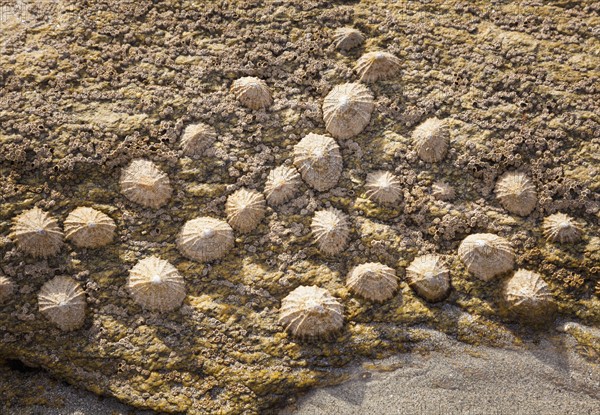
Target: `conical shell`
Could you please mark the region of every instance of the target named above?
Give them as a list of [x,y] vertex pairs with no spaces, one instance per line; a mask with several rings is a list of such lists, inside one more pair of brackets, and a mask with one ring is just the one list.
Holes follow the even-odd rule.
[[135,159],[122,172],[120,181],[121,191],[125,197],[134,202],[146,207],[153,208],[158,208],[167,203],[171,196],[172,190],[168,176],[157,167],[155,163],[142,159]]
[[155,311],[166,312],[178,308],[182,303],[186,295],[185,283],[183,278],[175,267],[168,262],[157,257],[152,256],[141,260],[130,270],[127,287],[133,300],[144,308]]
[[562,213],[555,213],[545,218],[542,225],[543,234],[546,239],[553,242],[566,243],[571,243],[576,242],[580,239],[583,232],[583,228],[581,224],[576,221],[571,217]]
[[417,153],[422,160],[429,163],[440,162],[445,156],[448,149],[449,135],[447,125],[445,121],[435,118],[429,118],[414,129],[412,136]]
[[229,196],[226,203],[225,210],[228,222],[233,229],[245,233],[249,232],[255,229],[264,217],[265,213],[265,200],[263,195],[255,190],[250,190],[243,188],[238,190]]
[[15,285],[11,279],[0,274],[0,304],[8,301],[13,294],[15,289]]
[[358,46],[362,44],[365,40],[365,36],[358,30],[354,28],[344,27],[335,30],[334,35],[334,41],[335,47],[339,50],[346,51]]
[[311,229],[317,243],[321,252],[327,255],[334,255],[344,250],[349,240],[349,225],[347,215],[341,211],[333,208],[328,209],[315,212],[311,225]]
[[374,106],[373,96],[367,87],[359,83],[347,83],[334,87],[331,91],[324,99],[323,104],[323,116],[327,131],[334,137],[338,139],[346,139],[354,136],[362,132],[369,123]]
[[342,157],[338,146],[334,139],[329,137],[310,133],[301,140],[294,148],[294,164],[299,171],[304,181],[310,186],[319,191],[325,191],[334,187],[337,183],[339,179],[343,168]]
[[443,181],[437,181],[432,186],[431,193],[434,198],[438,200],[442,200],[449,201],[455,199],[455,191],[453,187],[447,183]]
[[535,187],[528,177],[524,173],[516,172],[507,172],[497,181],[495,191],[497,197],[504,208],[508,211],[517,215],[526,216],[530,214],[536,206],[537,202],[537,195]]
[[192,260],[201,261],[210,261],[218,259],[226,255],[234,244],[234,240],[233,231],[229,224],[221,220],[208,217],[201,217],[187,221],[178,236],[177,243],[178,248],[181,253]]
[[367,197],[376,202],[386,204],[393,204],[401,200],[402,192],[401,184],[397,177],[390,172],[386,171],[377,171],[377,172],[368,173],[365,186]]
[[113,239],[116,226],[114,221],[104,213],[92,208],[86,207],[78,207],[70,213],[64,223],[66,238],[73,241],[74,244],[79,247],[94,248],[104,246],[110,243]]
[[347,276],[346,285],[352,292],[368,300],[382,302],[392,298],[398,287],[398,283],[394,269],[380,263],[365,263],[357,266],[352,269]]
[[513,269],[515,256],[514,252],[509,241],[499,236],[492,234],[485,233],[481,234],[475,234],[467,236],[461,243],[458,250],[458,254],[461,260],[465,265],[468,271],[478,278],[484,281],[488,281],[498,275],[504,273]]
[[396,57],[390,53],[381,51],[366,53],[359,58],[354,68],[355,72],[359,75],[361,81],[366,82],[374,82],[374,81],[387,79],[399,72],[401,65],[401,61]]
[[14,219],[13,230],[13,235],[17,245],[23,252],[34,257],[40,257],[44,258],[56,255],[60,250],[63,245],[63,241],[64,235],[56,220],[46,212],[36,207],[22,213]]
[[279,321],[285,328],[289,332],[294,336],[299,337],[323,337],[340,330],[344,322],[343,307],[336,298],[331,295],[327,290],[314,286],[299,286],[283,299],[281,304]]
[[276,206],[286,202],[292,198],[297,192],[301,183],[300,180],[300,176],[294,167],[284,166],[280,166],[270,171],[265,187],[266,200],[271,206]]
[[430,302],[437,302],[446,298],[449,294],[450,286],[449,270],[443,264],[441,257],[431,254],[416,257],[406,270],[407,279],[409,284],[418,295]]
[[69,331],[78,329],[83,325],[85,318],[86,304],[85,293],[78,283],[70,277],[62,276],[58,276],[43,285],[38,295],[39,310],[50,321],[64,331]]
[[509,308],[513,313],[518,315],[529,321],[540,321],[545,320],[553,315],[555,307],[552,294],[547,283],[543,280],[542,276],[534,272],[523,269],[519,269],[506,283],[504,289],[504,298]]
[[216,139],[216,132],[213,127],[203,123],[198,123],[187,126],[181,138],[180,147],[184,155],[192,157],[196,156],[200,156],[213,144]]
[[255,77],[243,77],[234,81],[231,89],[241,103],[250,109],[257,110],[268,107],[272,104],[272,100],[271,93],[265,81]]

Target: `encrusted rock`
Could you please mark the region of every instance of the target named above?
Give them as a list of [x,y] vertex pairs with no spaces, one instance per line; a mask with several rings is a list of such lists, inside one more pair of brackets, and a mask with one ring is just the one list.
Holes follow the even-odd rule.
[[265,186],[266,201],[272,206],[276,206],[286,202],[292,198],[296,193],[300,185],[300,175],[294,167],[282,165],[270,171]]
[[414,129],[412,136],[417,153],[422,160],[429,163],[439,162],[444,158],[448,150],[449,134],[446,122],[434,117],[426,120]]
[[416,257],[406,270],[407,279],[409,284],[418,295],[430,302],[438,302],[444,299],[448,296],[450,289],[450,284],[449,271],[444,265],[440,256],[431,254]]
[[453,187],[447,183],[443,181],[436,181],[432,186],[431,193],[434,198],[438,200],[450,201],[455,198],[455,191]]
[[66,276],[58,276],[43,285],[38,295],[39,310],[50,321],[64,331],[71,331],[79,328],[84,324],[86,307],[85,293],[78,282],[71,278]]
[[35,207],[20,214],[14,219],[13,230],[13,236],[19,249],[28,254],[34,257],[40,257],[44,258],[56,255],[60,250],[63,245],[63,241],[64,235],[57,222],[51,215],[37,207]]
[[310,133],[303,138],[294,148],[294,164],[297,168],[302,176],[303,180],[310,186],[319,191],[325,191],[334,187],[337,183],[340,177],[343,166],[342,158],[339,147],[333,138],[321,135]]
[[263,195],[257,191],[243,188],[238,190],[229,196],[226,203],[225,210],[228,222],[233,229],[245,233],[249,232],[255,229],[264,217],[265,213],[265,200]]
[[243,77],[234,81],[231,89],[241,103],[250,109],[257,110],[268,107],[272,104],[272,100],[271,93],[265,81],[255,77]]
[[583,226],[570,216],[562,213],[555,213],[545,218],[542,225],[542,230],[545,238],[549,241],[563,243],[571,243],[576,242],[580,239],[583,232]]
[[495,191],[497,197],[504,208],[508,211],[517,215],[526,216],[530,214],[536,206],[537,202],[537,195],[535,187],[526,174],[518,172],[507,172],[497,181]]
[[359,83],[348,83],[335,86],[328,95],[324,98],[323,105],[323,117],[327,131],[334,137],[338,139],[346,139],[354,136],[362,132],[369,123],[374,106],[373,97],[369,89],[365,86]]
[[229,250],[233,247],[234,243],[233,231],[229,224],[221,220],[208,217],[200,217],[186,222],[178,236],[177,241],[177,245],[180,252],[187,257],[193,260],[200,261],[210,261],[218,259],[226,255]]
[[548,285],[543,279],[541,275],[534,272],[523,269],[519,269],[506,283],[504,289],[504,299],[509,307],[510,311],[528,321],[537,322],[541,322],[545,321],[553,316],[555,309],[555,305],[552,294]]
[[214,142],[217,135],[215,130],[213,127],[203,123],[187,125],[181,138],[180,147],[184,155],[193,157],[202,155]]
[[400,182],[398,178],[390,172],[386,171],[378,171],[367,174],[365,189],[368,198],[377,202],[387,204],[392,204],[398,202],[400,199],[402,194],[402,190]]
[[468,271],[483,281],[488,281],[500,274],[504,273],[513,269],[515,256],[513,249],[509,241],[497,235],[486,233],[469,235],[462,241],[458,249],[458,254],[461,260],[465,265]]
[[327,336],[340,330],[344,323],[343,308],[339,301],[326,290],[315,286],[300,286],[291,292],[283,299],[281,304],[279,321],[285,328],[288,332],[297,337],[322,337]]
[[392,298],[398,287],[398,283],[394,269],[380,263],[365,263],[357,266],[352,269],[347,276],[346,285],[349,290],[366,299],[373,301],[382,302]]
[[158,208],[167,203],[171,196],[172,190],[168,176],[156,166],[156,164],[148,160],[140,159],[135,159],[122,172],[120,180],[121,191],[126,198],[145,207]]
[[314,236],[321,251],[328,255],[334,255],[345,249],[349,239],[349,227],[347,215],[335,208],[326,209],[315,212],[311,225],[311,229]]
[[76,246],[88,248],[95,248],[107,245],[113,240],[114,234],[116,227],[115,222],[108,216],[102,212],[92,208],[86,207],[78,207],[70,213],[64,223],[66,238],[73,241]]
[[167,261],[154,256],[150,256],[139,261],[130,271],[127,286],[131,296],[135,302],[145,308],[153,311],[166,312],[178,308],[182,303],[186,295],[186,291],[184,279],[179,273],[177,269]]
[[396,57],[390,53],[381,51],[366,53],[359,58],[354,68],[354,69],[360,77],[360,80],[366,82],[370,82],[387,79],[391,77],[399,71],[401,67],[401,61]]
[[13,293],[15,288],[15,285],[11,279],[5,276],[1,275],[0,276],[0,304],[1,304],[9,300]]
[[354,48],[362,44],[365,40],[365,36],[358,30],[354,28],[343,27],[335,30],[334,35],[334,42],[337,49],[344,51]]

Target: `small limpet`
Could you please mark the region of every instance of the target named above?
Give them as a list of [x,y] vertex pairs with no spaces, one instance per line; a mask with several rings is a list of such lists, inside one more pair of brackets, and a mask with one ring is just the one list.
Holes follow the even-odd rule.
[[349,240],[349,227],[347,215],[335,208],[328,209],[315,212],[311,225],[311,229],[317,243],[321,252],[327,255],[334,255],[344,250]]
[[225,210],[228,222],[233,229],[245,233],[249,232],[255,229],[264,217],[265,213],[265,199],[262,194],[255,190],[242,188],[231,194],[228,198],[225,206]]
[[400,200],[402,193],[401,183],[395,175],[387,171],[378,171],[367,174],[365,188],[367,197],[377,202],[385,204],[394,204]]
[[417,294],[432,303],[441,301],[448,296],[450,289],[450,284],[449,271],[444,265],[440,256],[432,254],[428,254],[415,258],[406,270],[406,275],[409,284]]
[[71,240],[77,247],[95,248],[107,245],[113,240],[114,234],[116,227],[115,222],[108,216],[102,212],[92,208],[86,207],[78,207],[69,214],[64,223],[66,239]]
[[223,221],[218,219],[207,217],[200,217],[187,221],[184,225],[177,238],[177,246],[180,252],[185,256],[193,260],[200,261],[210,261],[222,258],[234,247],[234,240],[233,231],[230,225]]
[[301,183],[299,174],[295,168],[290,166],[280,166],[270,171],[265,186],[266,201],[273,206],[279,205],[288,201],[296,194]]
[[335,86],[324,99],[322,108],[323,112],[323,117],[327,131],[334,137],[338,139],[346,139],[354,136],[362,132],[369,123],[374,106],[373,96],[367,87],[359,83],[347,83],[341,85]]
[[398,281],[394,269],[380,263],[365,263],[357,266],[352,269],[347,276],[346,285],[351,291],[362,297],[372,301],[382,302],[390,299],[398,288]]
[[168,177],[164,172],[160,170],[156,164],[151,161],[142,159],[136,159],[131,162],[122,172],[120,180],[121,191],[123,195],[133,202],[149,208],[158,208],[166,204],[170,198],[172,193],[172,188]]
[[35,207],[20,214],[14,219],[13,230],[13,235],[17,245],[22,251],[34,257],[46,258],[57,254],[63,245],[63,241],[64,235],[57,222],[51,215],[37,207]]
[[527,216],[533,211],[537,203],[537,195],[535,187],[526,174],[519,172],[508,172],[498,179],[495,189],[496,195],[503,207],[510,212],[522,216]]
[[549,241],[563,243],[571,243],[576,242],[580,239],[583,232],[583,226],[570,216],[562,213],[555,213],[545,218],[542,225],[542,230],[545,238]]
[[242,77],[233,82],[231,89],[241,103],[250,109],[257,110],[268,107],[273,103],[271,93],[265,81],[255,77]]
[[372,52],[366,53],[359,58],[354,68],[359,76],[361,81],[370,82],[387,79],[391,77],[399,71],[401,67],[401,61],[391,53],[382,51]]
[[335,30],[334,35],[334,42],[337,49],[344,51],[351,49],[360,45],[364,42],[365,36],[358,30],[354,28],[343,27]]
[[78,282],[71,278],[66,276],[58,276],[43,285],[38,295],[39,310],[50,321],[64,331],[76,330],[84,324],[86,306],[85,293]]
[[540,274],[520,268],[506,283],[504,287],[504,299],[509,307],[510,311],[528,321],[544,321],[553,315],[555,305],[552,294],[549,287]]
[[7,301],[11,297],[14,292],[15,286],[14,282],[9,278],[5,276],[1,275],[0,276],[0,304],[1,304]]
[[203,123],[199,123],[197,124],[192,124],[187,126],[181,138],[180,145],[183,154],[187,156],[200,156],[213,144],[216,139],[217,134],[213,127]]
[[343,167],[342,158],[339,147],[333,138],[317,134],[309,133],[294,147],[294,163],[306,183],[318,191],[325,191],[331,189],[338,183]]
[[429,118],[414,129],[412,136],[417,153],[422,160],[429,163],[433,163],[441,161],[445,156],[448,150],[449,134],[446,122],[437,118]]

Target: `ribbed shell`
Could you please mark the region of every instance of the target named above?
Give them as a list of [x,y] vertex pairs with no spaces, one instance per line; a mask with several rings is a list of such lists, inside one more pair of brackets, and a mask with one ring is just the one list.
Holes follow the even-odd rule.
[[279,321],[285,328],[289,332],[294,336],[299,337],[323,337],[340,330],[344,323],[343,308],[339,301],[326,290],[315,286],[299,286],[283,299],[281,304]]
[[104,246],[110,243],[113,239],[116,226],[114,221],[104,213],[92,208],[86,207],[78,207],[70,213],[64,223],[66,238],[73,241],[74,244],[79,247],[94,248]]
[[398,178],[390,172],[386,171],[378,171],[367,174],[365,189],[368,198],[377,202],[385,204],[392,204],[398,202],[402,195],[402,191],[401,184]]
[[345,51],[351,49],[360,45],[364,42],[365,36],[358,30],[354,28],[344,27],[335,30],[334,35],[334,41],[335,47],[339,50]]
[[542,276],[534,272],[523,269],[519,269],[506,283],[504,289],[504,298],[511,311],[526,318],[528,320],[536,320],[546,316],[554,311],[554,303],[552,294],[547,283],[543,280]]
[[217,135],[215,130],[213,127],[203,123],[198,123],[187,126],[181,138],[180,147],[184,155],[192,157],[195,156],[200,156],[215,142]]
[[444,200],[449,201],[455,199],[455,192],[454,188],[450,185],[443,181],[438,181],[433,184],[432,187],[431,193],[434,198],[438,200]]
[[381,263],[365,263],[357,266],[352,269],[347,276],[346,285],[352,292],[368,300],[382,302],[392,298],[398,287],[398,282],[395,274],[395,270]]
[[271,93],[265,81],[255,77],[243,77],[234,81],[231,89],[241,103],[245,106],[251,109],[256,110],[268,107],[272,104],[272,100]]
[[38,295],[39,310],[50,321],[64,331],[69,331],[78,329],[83,325],[85,318],[86,305],[85,294],[79,283],[69,277],[63,276],[58,276],[43,285]]
[[499,236],[487,233],[481,234],[473,234],[466,237],[461,243],[458,249],[458,254],[461,260],[465,265],[468,271],[483,281],[488,281],[497,275],[512,270],[514,265],[515,254],[509,241]]
[[168,176],[156,166],[156,164],[150,161],[142,159],[136,159],[131,162],[129,166],[123,169],[120,180],[121,191],[126,198],[145,207],[158,208],[167,203],[171,196],[172,190]]
[[198,261],[210,261],[218,259],[224,256],[233,248],[234,242],[233,231],[229,224],[221,220],[208,217],[200,217],[186,222],[178,236],[177,245],[180,252],[188,258]]
[[526,216],[530,214],[536,206],[537,202],[537,195],[535,187],[526,174],[518,172],[507,172],[497,181],[495,191],[497,197],[504,208],[508,211],[517,215]]
[[280,166],[270,171],[265,186],[266,201],[272,206],[276,206],[286,202],[292,198],[297,192],[301,183],[299,174],[295,168],[290,166]]
[[347,83],[341,85],[335,86],[328,95],[324,98],[323,105],[323,116],[327,131],[334,137],[338,139],[346,139],[354,136],[362,132],[369,123],[374,106],[373,96],[367,87],[359,83]]
[[63,241],[64,235],[56,220],[46,212],[36,207],[22,213],[14,219],[13,230],[13,235],[17,245],[23,252],[34,257],[40,257],[44,258],[56,255],[60,250],[63,245]]
[[166,312],[178,308],[182,303],[186,295],[186,291],[184,279],[179,273],[177,269],[167,261],[154,256],[150,256],[139,261],[130,271],[127,287],[133,300],[144,308],[155,311]]
[[310,186],[319,191],[325,191],[334,187],[337,183],[340,177],[343,166],[342,158],[339,147],[333,138],[321,135],[310,133],[301,140],[294,148],[294,164],[299,171],[304,181]]
[[0,275],[0,304],[1,304],[7,301],[12,295],[14,291],[15,287],[15,285],[11,279],[2,275]]
[[408,282],[412,289],[420,296],[430,302],[437,302],[446,298],[449,294],[450,286],[449,270],[444,265],[442,259],[437,255],[429,254],[415,258],[406,270],[406,274]]
[[359,75],[361,81],[366,82],[374,82],[374,81],[387,79],[399,72],[401,65],[401,61],[396,57],[390,53],[381,51],[366,53],[359,58],[354,68],[355,72]]
[[561,213],[555,213],[545,218],[542,225],[542,230],[545,238],[549,241],[563,243],[572,243],[580,240],[583,232],[583,228],[581,224],[568,215]]
[[333,208],[328,209],[315,212],[311,225],[311,229],[317,243],[321,252],[327,255],[334,255],[344,250],[349,240],[349,225],[347,215],[341,211]]
[[243,188],[238,190],[229,196],[226,203],[225,210],[228,222],[233,229],[245,233],[249,232],[255,229],[264,217],[265,213],[265,200],[263,195],[255,190],[251,190]]
[[412,136],[417,153],[422,160],[429,163],[439,162],[444,158],[448,150],[449,134],[446,122],[435,118],[429,118],[414,129]]

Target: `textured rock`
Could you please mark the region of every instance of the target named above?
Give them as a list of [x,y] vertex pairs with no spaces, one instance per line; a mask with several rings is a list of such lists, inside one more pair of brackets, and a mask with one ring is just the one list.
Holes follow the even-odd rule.
[[15,285],[13,281],[9,278],[0,274],[0,304],[4,303],[9,301],[13,294],[15,289]]

